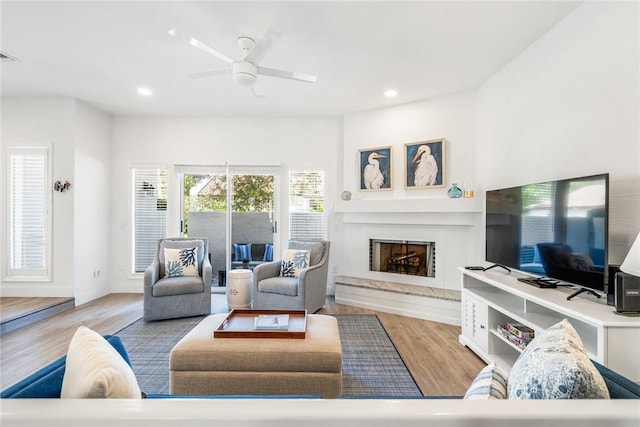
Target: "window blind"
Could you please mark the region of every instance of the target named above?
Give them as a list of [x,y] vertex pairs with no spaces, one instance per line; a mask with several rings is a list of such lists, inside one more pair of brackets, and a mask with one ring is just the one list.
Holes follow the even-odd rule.
[[49,230],[50,194],[48,187],[48,147],[8,147],[8,197],[9,263],[8,276],[49,277],[49,262],[48,258],[50,242]]
[[158,239],[166,237],[167,225],[167,170],[160,168],[133,168],[133,240],[132,244],[133,248],[132,273],[142,273],[151,264],[154,258]]
[[550,242],[555,241],[555,213],[553,210],[554,203],[556,196],[556,189],[553,182],[526,186],[522,195],[523,201],[522,234],[522,245],[534,245],[541,242]]
[[290,228],[289,232],[291,240],[324,240],[326,233],[326,224],[324,208],[324,200],[325,196],[324,185],[324,171],[290,171],[289,176],[289,202]]

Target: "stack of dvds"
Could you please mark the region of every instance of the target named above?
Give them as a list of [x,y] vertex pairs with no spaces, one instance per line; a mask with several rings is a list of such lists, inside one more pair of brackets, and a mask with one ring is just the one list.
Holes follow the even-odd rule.
[[515,323],[506,323],[503,325],[499,325],[498,328],[499,333],[520,349],[524,349],[535,336],[534,330],[524,325]]

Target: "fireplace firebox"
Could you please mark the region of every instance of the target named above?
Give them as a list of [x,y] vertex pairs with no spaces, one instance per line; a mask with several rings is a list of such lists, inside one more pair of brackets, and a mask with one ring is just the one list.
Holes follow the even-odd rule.
[[369,239],[369,249],[370,271],[374,271],[428,277],[435,277],[435,242],[376,239]]

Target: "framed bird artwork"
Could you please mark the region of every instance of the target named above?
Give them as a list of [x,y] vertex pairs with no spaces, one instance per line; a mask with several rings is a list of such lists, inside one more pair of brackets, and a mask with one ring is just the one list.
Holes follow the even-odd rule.
[[445,184],[445,145],[446,139],[438,139],[409,143],[405,144],[405,188],[410,189],[422,189],[443,187]]
[[359,166],[359,189],[362,191],[371,191],[392,190],[392,179],[393,175],[392,168],[393,163],[392,154],[392,146],[380,147],[372,149],[367,149],[359,150],[358,156]]

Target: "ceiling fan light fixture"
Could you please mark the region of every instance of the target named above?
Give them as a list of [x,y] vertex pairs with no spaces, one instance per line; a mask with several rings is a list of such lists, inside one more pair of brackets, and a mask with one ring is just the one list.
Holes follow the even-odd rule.
[[256,82],[257,78],[257,70],[256,66],[248,62],[237,62],[233,64],[233,82],[240,86],[249,87],[253,86]]

